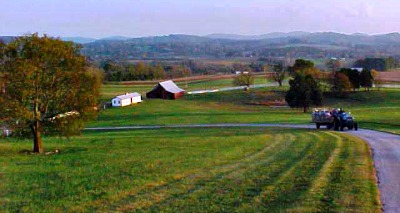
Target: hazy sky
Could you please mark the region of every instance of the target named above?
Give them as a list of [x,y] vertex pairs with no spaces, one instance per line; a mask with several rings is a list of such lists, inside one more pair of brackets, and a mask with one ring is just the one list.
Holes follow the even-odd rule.
[[329,31],[348,33],[360,32],[374,34],[400,31],[400,0],[394,0],[193,0],[55,0],[0,0],[0,35],[18,35],[35,32],[44,33],[54,36],[81,36],[98,38],[116,35],[135,37],[154,35],[161,35],[177,33],[203,35],[214,33],[231,33],[249,35],[254,35],[280,31],[284,32],[301,30],[314,32]]

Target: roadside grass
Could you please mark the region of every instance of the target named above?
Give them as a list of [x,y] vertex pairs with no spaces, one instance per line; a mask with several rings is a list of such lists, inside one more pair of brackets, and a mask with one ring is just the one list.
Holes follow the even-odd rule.
[[394,133],[400,134],[400,89],[380,89],[380,91],[376,91],[376,90],[368,92],[361,91],[350,94],[349,98],[345,99],[338,99],[332,98],[326,99],[326,105],[333,107],[342,107],[346,110],[351,112],[352,114],[360,124],[360,128],[367,128]]
[[155,212],[303,212],[380,212],[380,207],[369,149],[365,142],[345,134],[323,131],[270,128],[236,128],[186,129],[177,129],[97,132],[85,132],[82,136],[69,139],[45,138],[44,142],[47,150],[60,149],[62,153],[53,155],[32,155],[20,151],[31,148],[31,141],[1,140],[0,147],[0,211],[57,212],[117,211],[128,212],[134,211]]
[[[211,123],[310,123],[310,115],[307,113],[302,113],[301,109],[295,109],[272,107],[256,104],[265,101],[284,100],[285,92],[289,88],[285,87],[271,87],[259,89],[254,89],[247,92],[239,90],[205,94],[187,95],[182,99],[176,100],[166,100],[146,99],[143,103],[136,105],[123,108],[113,108],[101,111],[97,121],[89,122],[89,127],[112,126],[141,125],[195,124]],[[368,92],[360,91],[350,93],[348,99],[340,99],[326,96],[323,108],[343,108],[347,111],[351,111],[359,123],[361,128],[368,128],[400,134],[400,89],[382,89]],[[113,87],[104,89],[113,91]]]

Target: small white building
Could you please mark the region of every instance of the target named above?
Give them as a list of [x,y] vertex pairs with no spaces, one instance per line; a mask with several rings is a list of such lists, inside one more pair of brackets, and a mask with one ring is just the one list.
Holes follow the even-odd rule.
[[3,126],[0,128],[1,134],[1,136],[6,137],[10,136],[12,132],[12,131],[5,126]]
[[113,99],[112,100],[112,106],[115,107],[120,107],[129,106],[129,105],[138,103],[142,102],[142,98],[140,94],[138,93],[126,93],[126,94],[118,96],[117,96]]
[[364,69],[365,68],[359,67],[355,67],[350,69],[355,70],[361,73]]

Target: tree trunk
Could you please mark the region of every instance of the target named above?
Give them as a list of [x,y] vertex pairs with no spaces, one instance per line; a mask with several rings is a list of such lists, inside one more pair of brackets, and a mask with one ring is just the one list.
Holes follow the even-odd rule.
[[307,113],[307,106],[305,104],[303,107],[303,112],[306,113]]
[[282,86],[282,81],[280,81],[278,82],[280,87]]
[[33,152],[36,153],[42,153],[44,152],[42,144],[42,140],[40,134],[40,125],[39,121],[36,120],[34,123],[33,131],[34,137],[34,145]]

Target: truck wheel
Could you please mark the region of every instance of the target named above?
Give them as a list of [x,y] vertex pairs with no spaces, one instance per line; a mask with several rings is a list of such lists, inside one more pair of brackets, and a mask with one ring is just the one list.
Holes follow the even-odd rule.
[[340,131],[344,131],[344,125],[341,125],[340,127]]
[[353,130],[354,126],[352,125],[348,126],[349,131],[350,130]]
[[318,123],[316,123],[316,128],[319,129],[320,129],[320,124]]
[[357,131],[358,129],[358,123],[355,123],[354,126],[354,130]]

